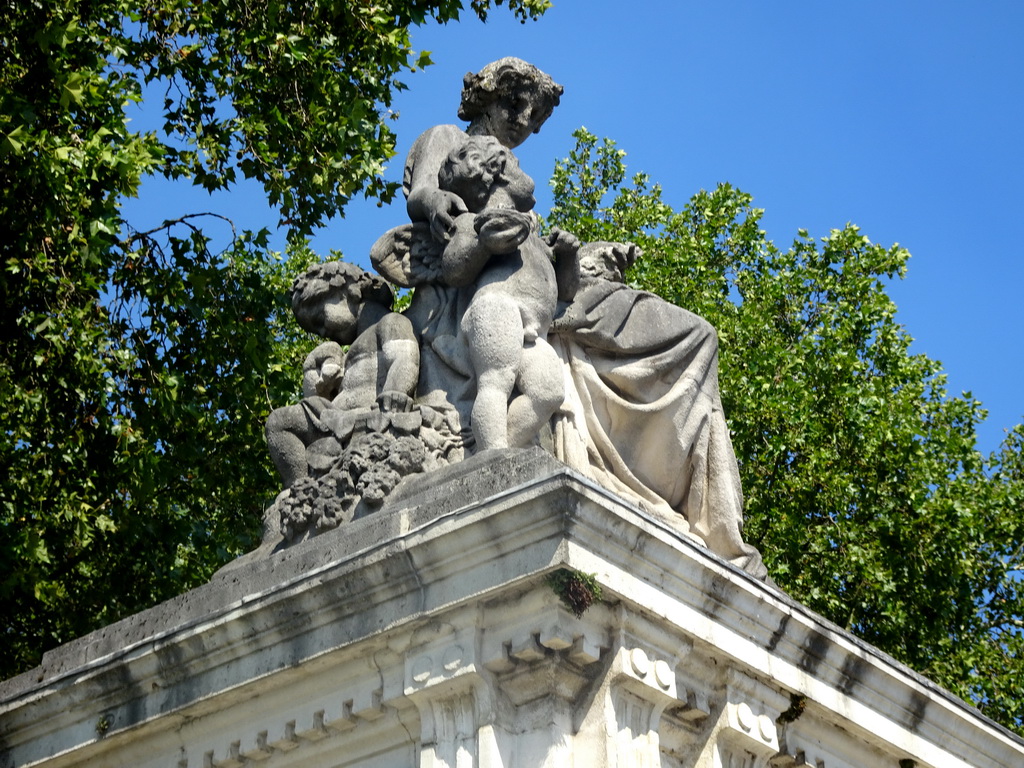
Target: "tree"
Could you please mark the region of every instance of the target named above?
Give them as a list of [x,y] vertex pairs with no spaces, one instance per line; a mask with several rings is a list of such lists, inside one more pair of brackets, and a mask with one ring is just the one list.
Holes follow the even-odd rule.
[[636,241],[646,252],[629,277],[635,284],[706,317],[719,331],[721,390],[742,472],[747,518],[745,537],[760,548],[772,577],[793,597],[956,693],[1002,724],[1024,734],[1024,704],[1018,683],[1024,676],[1024,596],[1021,591],[1024,545],[1024,520],[1019,513],[1024,496],[1024,426],[1014,428],[999,451],[985,459],[975,448],[975,427],[986,413],[972,396],[949,397],[939,363],[909,351],[911,338],[897,321],[885,282],[906,273],[907,251],[873,244],[852,224],[817,241],[801,230],[788,250],[776,247],[759,227],[760,210],[753,208],[751,196],[726,185],[696,194],[680,212],[663,203],[660,188],[642,174],[627,180],[622,150],[580,129],[574,152],[556,166],[553,180],[555,202],[547,223],[575,232],[582,240]]
[[[0,653],[0,675],[7,676],[38,663],[43,650],[205,581],[222,562],[252,546],[259,533],[263,503],[277,489],[261,430],[272,403],[280,405],[296,393],[303,338],[293,331],[284,297],[292,275],[314,258],[300,240],[358,194],[389,201],[397,187],[381,180],[382,165],[394,152],[394,137],[385,119],[401,73],[431,63],[410,48],[410,26],[459,19],[459,0],[383,0],[379,2],[182,2],[3,0],[4,27],[0,41],[0,175],[6,182],[0,209],[0,330],[5,340],[0,357],[0,559],[0,602],[7,621]],[[214,216],[175,211],[158,231],[138,232],[121,216],[120,201],[134,194],[146,174],[159,174],[217,190],[245,177],[261,183],[294,244],[283,261],[267,251],[267,233],[236,232]],[[133,132],[126,123],[125,104],[162,93],[163,134]],[[509,10],[524,21],[543,13],[547,0],[509,0]],[[215,253],[210,226],[230,228],[227,248]],[[490,0],[471,0],[472,13],[485,19]]]

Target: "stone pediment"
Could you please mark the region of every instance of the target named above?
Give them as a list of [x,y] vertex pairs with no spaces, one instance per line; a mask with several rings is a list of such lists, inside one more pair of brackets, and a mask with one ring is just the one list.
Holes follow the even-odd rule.
[[[241,561],[196,590],[46,654],[42,667],[0,685],[0,765],[9,766],[441,766],[635,765],[640,766],[930,766],[934,768],[1024,765],[1024,743],[954,697],[755,578],[722,560],[664,521],[626,502],[538,450],[487,452],[398,489],[378,513],[274,554]],[[578,616],[562,603],[548,576],[563,569],[592,575],[602,595]]]

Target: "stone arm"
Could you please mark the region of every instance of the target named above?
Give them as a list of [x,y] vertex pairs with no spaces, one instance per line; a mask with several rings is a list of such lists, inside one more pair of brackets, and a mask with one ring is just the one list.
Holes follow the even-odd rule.
[[441,259],[441,272],[443,282],[449,286],[460,287],[469,285],[475,281],[493,253],[481,241],[474,226],[478,215],[466,213],[455,219],[449,240],[443,251]]
[[579,290],[581,275],[578,253],[581,246],[579,239],[575,235],[555,227],[548,236],[547,243],[555,257],[555,269],[556,283],[558,290],[558,300],[565,302],[571,301]]
[[441,262],[443,282],[454,287],[468,286],[475,281],[493,256],[513,253],[532,234],[535,224],[535,215],[531,212],[523,212],[507,208],[488,208],[478,214],[464,214],[455,220],[451,238],[443,252]]
[[319,396],[331,399],[337,395],[341,385],[344,367],[344,355],[341,347],[337,342],[327,341],[319,345],[306,357],[303,367],[303,397]]
[[454,125],[440,125],[427,130],[416,140],[408,155],[404,172],[403,187],[407,200],[407,211],[411,221],[429,223],[434,238],[441,242],[447,242],[454,219],[467,210],[464,201],[454,193],[439,189],[438,174],[445,160],[453,149],[466,139],[466,134]]

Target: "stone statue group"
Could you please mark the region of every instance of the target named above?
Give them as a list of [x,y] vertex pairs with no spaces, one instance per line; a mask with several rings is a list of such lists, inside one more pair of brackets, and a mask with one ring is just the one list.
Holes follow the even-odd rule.
[[[762,579],[766,574],[758,551],[742,541],[742,491],[718,389],[716,332],[706,321],[653,295],[626,286],[623,273],[641,254],[632,243],[584,243],[560,229],[543,236],[534,210],[534,185],[511,151],[539,129],[558,104],[563,89],[534,65],[506,57],[465,78],[459,115],[469,126],[438,125],[417,138],[407,158],[403,183],[410,222],[386,232],[371,249],[371,263],[382,278],[343,261],[317,264],[295,280],[290,298],[301,327],[326,339],[305,359],[302,402],[273,411],[267,423],[268,443],[285,487],[268,514],[268,536],[292,542],[374,512],[402,479],[482,452],[539,445],[576,470],[705,543],[713,552]],[[414,289],[410,307],[394,313],[390,285]]]

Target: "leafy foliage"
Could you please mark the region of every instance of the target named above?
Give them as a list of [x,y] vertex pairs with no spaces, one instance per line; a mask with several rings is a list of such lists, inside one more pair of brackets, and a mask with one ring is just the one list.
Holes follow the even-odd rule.
[[545,582],[555,593],[566,608],[572,611],[576,617],[580,618],[593,603],[602,599],[603,591],[595,575],[569,569],[562,568],[552,572],[546,577]]
[[[138,0],[0,0],[0,174],[6,186],[0,204],[0,423],[0,604],[6,620],[0,654],[0,677],[36,665],[43,650],[200,583],[230,557],[251,547],[259,532],[263,504],[278,485],[265,448],[262,426],[271,408],[295,396],[305,339],[294,335],[284,297],[293,274],[314,259],[300,239],[336,213],[357,193],[388,201],[396,189],[379,178],[382,165],[394,152],[394,137],[385,120],[400,73],[430,64],[429,55],[410,49],[410,25],[458,20],[463,5],[457,0],[384,0],[380,2],[326,2]],[[214,216],[171,210],[164,227],[140,234],[121,216],[120,201],[135,194],[146,174],[160,174],[217,191],[244,177],[261,183],[294,243],[284,260],[267,252],[267,233],[229,232],[225,249],[212,248],[213,233],[231,228]],[[130,131],[125,105],[163,92],[163,133]],[[509,0],[508,9],[523,21],[544,12],[547,0]],[[484,19],[492,3],[472,0],[472,13]]]
[[724,183],[711,192],[701,191],[678,213],[662,202],[661,189],[641,173],[628,180],[621,150],[581,129],[572,155],[557,164],[553,179],[555,204],[548,221],[585,239],[636,241],[646,252],[629,277],[635,284],[706,317],[719,331],[721,390],[741,468],[746,498],[746,538],[760,548],[773,578],[794,597],[970,701],[999,722],[1024,733],[1024,706],[1018,682],[1024,677],[1024,596],[1021,592],[1024,521],[1019,513],[1024,497],[1024,427],[1015,427],[999,451],[986,459],[975,448],[975,427],[987,414],[972,396],[949,397],[939,363],[910,351],[911,338],[896,320],[896,307],[886,293],[886,282],[906,274],[907,251],[873,244],[852,224],[817,241],[802,230],[785,251],[766,238],[750,196]]
[[[410,46],[409,26],[433,19],[442,23],[457,19],[463,6],[456,0],[393,0],[382,2],[287,2],[268,0],[242,4],[225,0],[218,2],[165,2],[154,5],[132,3],[124,8],[121,60],[141,75],[144,81],[165,87],[165,130],[185,147],[165,146],[165,175],[187,176],[210,190],[230,186],[239,172],[263,184],[270,203],[280,209],[283,223],[302,235],[343,209],[351,196],[359,192],[389,202],[399,185],[382,180],[383,162],[394,154],[395,137],[385,121],[394,91],[405,89],[397,74],[430,64],[429,53],[415,54]],[[549,4],[541,0],[510,0],[509,8],[523,20],[542,12]],[[484,19],[491,2],[473,0],[473,10]]]
[[[282,298],[292,275],[315,258],[300,241],[359,193],[387,201],[396,192],[378,173],[395,148],[387,113],[402,72],[431,63],[410,48],[409,26],[459,18],[459,0],[387,0],[371,3],[92,0],[1,0],[5,24],[0,43],[0,294],[0,417],[0,602],[6,618],[0,675],[37,664],[42,650],[199,583],[257,536],[263,502],[276,488],[261,432],[268,411],[294,395],[304,339],[293,334]],[[582,131],[574,154],[556,168],[554,223],[589,239],[634,239],[648,252],[632,277],[639,284],[706,316],[721,332],[721,377],[747,493],[748,537],[761,548],[776,580],[797,598],[963,696],[1006,725],[1024,730],[1024,706],[1015,683],[1021,678],[1024,428],[1015,427],[998,453],[985,459],[974,448],[974,427],[985,413],[970,395],[950,398],[938,363],[912,353],[884,284],[905,272],[906,251],[876,246],[850,225],[817,242],[802,231],[786,251],[766,240],[750,197],[727,185],[696,195],[682,211],[673,211],[643,174],[627,182],[622,152]],[[267,254],[265,233],[232,233],[226,250],[211,248],[210,218],[175,211],[157,232],[135,232],[118,207],[147,174],[162,174],[217,190],[245,177],[261,183],[295,244],[283,260]],[[164,133],[135,133],[125,124],[125,104],[163,91]],[[524,21],[545,11],[547,0],[509,0],[508,9]],[[472,0],[471,13],[485,18],[491,3]]]

